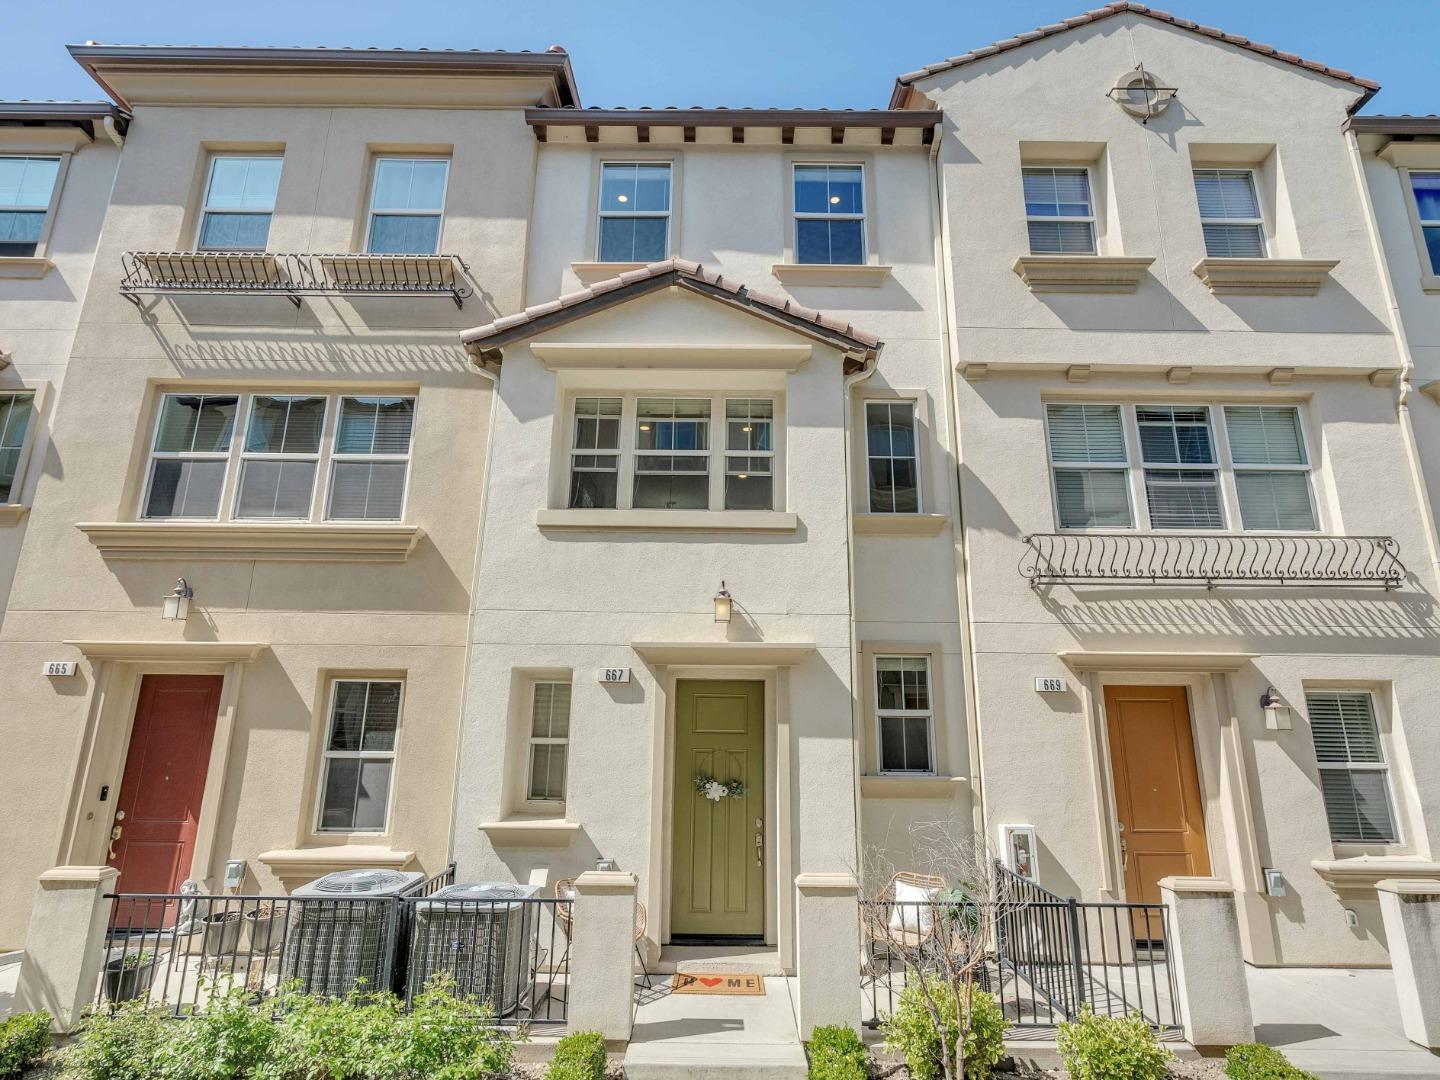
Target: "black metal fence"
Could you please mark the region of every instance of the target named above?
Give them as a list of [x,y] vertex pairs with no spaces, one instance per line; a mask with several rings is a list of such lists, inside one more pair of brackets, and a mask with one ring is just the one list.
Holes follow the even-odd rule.
[[454,880],[454,866],[394,897],[221,896],[177,894],[114,894],[106,958],[95,1000],[100,1007],[140,999],[179,1018],[203,1009],[212,998],[242,988],[257,1000],[280,1000],[289,992],[341,997],[357,992],[389,990],[410,1004],[437,975],[451,983],[457,993],[486,1002],[498,1025],[564,1025],[568,995],[571,900],[528,898],[496,900],[433,899],[433,894]]

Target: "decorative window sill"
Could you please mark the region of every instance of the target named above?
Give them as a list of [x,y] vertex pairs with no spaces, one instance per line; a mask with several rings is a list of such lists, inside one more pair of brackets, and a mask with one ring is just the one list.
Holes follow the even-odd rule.
[[1315,296],[1339,260],[1287,259],[1206,258],[1197,263],[1192,270],[1215,295],[1266,295]]
[[1148,274],[1153,258],[1091,255],[1026,255],[1018,257],[1011,268],[1033,293],[1134,293]]
[[48,257],[33,257],[5,256],[0,258],[0,278],[19,279],[36,279],[43,278],[55,264]]
[[1332,860],[1314,860],[1311,865],[1322,880],[1338,893],[1349,891],[1373,892],[1377,882],[1387,879],[1424,880],[1440,881],[1440,862],[1428,861],[1415,856],[1372,856],[1366,855]]
[[583,285],[589,286],[598,282],[611,279],[628,272],[644,268],[649,264],[642,262],[571,262],[571,270]]
[[208,559],[254,561],[404,562],[424,535],[418,525],[365,525],[302,523],[273,524],[137,522],[78,523],[78,527],[107,559]]
[[561,848],[570,846],[581,827],[579,823],[557,819],[535,818],[513,818],[505,820],[481,823],[478,827],[496,848]]
[[278,877],[287,890],[338,870],[361,868],[404,870],[415,862],[415,852],[372,845],[342,845],[323,847],[271,850],[257,855],[256,859]]
[[861,797],[872,799],[948,799],[954,797],[966,782],[963,777],[939,776],[875,775],[861,775]]
[[900,536],[934,536],[940,534],[949,522],[949,516],[944,514],[900,513],[859,513],[854,515],[854,531],[858,534]]
[[860,264],[852,265],[820,264],[781,264],[772,265],[772,274],[785,285],[845,287],[881,287],[891,275],[892,267],[888,265]]
[[1428,293],[1440,293],[1440,275],[1422,273],[1421,280],[1421,286],[1422,290]]
[[22,504],[0,504],[0,527],[12,527],[18,524],[29,512],[29,506]]
[[613,529],[640,530],[758,531],[795,531],[798,527],[798,516],[794,513],[770,511],[631,510],[605,509],[545,509],[537,512],[536,523],[539,528],[599,531]]

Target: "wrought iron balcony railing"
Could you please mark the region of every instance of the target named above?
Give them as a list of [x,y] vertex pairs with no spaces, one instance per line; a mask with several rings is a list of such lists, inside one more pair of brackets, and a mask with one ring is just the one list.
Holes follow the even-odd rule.
[[1309,585],[1399,588],[1406,574],[1394,538],[1383,536],[1333,536],[1166,534],[1033,534],[1022,538],[1027,548],[1019,568],[1033,587],[1049,584],[1110,584],[1223,586]]
[[459,308],[471,293],[467,265],[455,255],[391,255],[344,253],[322,254],[287,254],[260,252],[124,252],[120,293],[139,305],[139,295],[154,294],[281,295],[298,306],[302,295],[381,296],[449,296]]

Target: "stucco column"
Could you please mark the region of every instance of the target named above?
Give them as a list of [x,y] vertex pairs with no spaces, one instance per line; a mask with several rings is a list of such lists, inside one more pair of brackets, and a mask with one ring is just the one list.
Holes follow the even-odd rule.
[[799,1030],[802,1040],[808,1040],[817,1026],[840,1025],[859,1030],[861,1017],[858,882],[850,873],[802,873],[796,877],[796,965]]
[[1405,1035],[1412,1041],[1430,1049],[1440,1049],[1440,882],[1386,879],[1376,885]]
[[1216,878],[1168,877],[1158,882],[1169,917],[1167,948],[1175,973],[1178,998],[1177,1005],[1186,1040],[1197,1047],[1223,1047],[1253,1041],[1254,1029],[1233,886]]
[[39,876],[36,896],[31,910],[23,960],[15,998],[14,1012],[44,1009],[54,1017],[52,1031],[66,1034],[78,1027],[84,1010],[94,1002],[105,954],[105,937],[110,915],[110,903],[101,898],[114,889],[119,872],[110,866],[59,866]]
[[630,872],[588,871],[576,878],[573,912],[573,931],[567,1025],[571,1031],[592,1030],[601,1032],[608,1041],[628,1041],[632,1027],[634,988],[634,944],[637,878]]

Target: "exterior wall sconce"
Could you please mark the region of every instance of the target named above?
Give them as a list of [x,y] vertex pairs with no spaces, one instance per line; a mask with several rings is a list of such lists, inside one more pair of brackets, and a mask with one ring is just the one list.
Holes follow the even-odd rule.
[[194,594],[193,590],[183,577],[179,577],[172,591],[164,596],[161,618],[168,621],[183,621],[187,619],[191,600]]
[[723,579],[720,588],[713,599],[714,605],[714,622],[722,624],[730,623],[732,616],[733,604],[731,595],[726,588]]
[[1269,686],[1260,699],[1260,705],[1265,715],[1266,730],[1292,730],[1291,711],[1273,686]]

